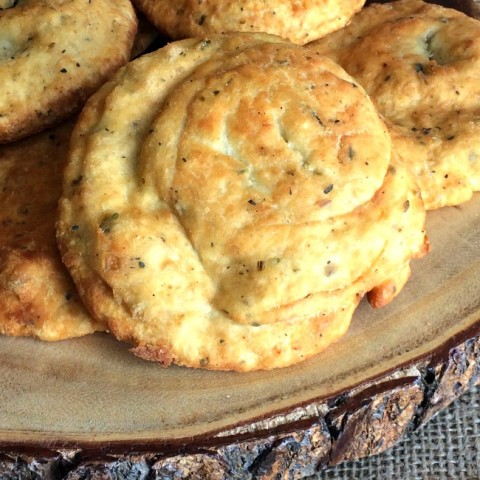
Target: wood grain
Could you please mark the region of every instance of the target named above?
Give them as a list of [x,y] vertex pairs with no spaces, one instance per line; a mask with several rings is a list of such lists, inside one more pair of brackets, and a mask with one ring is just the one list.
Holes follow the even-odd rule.
[[340,462],[376,454],[394,445],[406,432],[416,429],[468,389],[480,382],[480,239],[480,193],[469,202],[456,208],[447,208],[429,213],[428,228],[432,249],[430,255],[414,262],[412,278],[398,298],[385,309],[372,310],[365,302],[358,311],[348,333],[337,345],[308,362],[279,371],[244,374],[199,371],[174,367],[165,370],[129,355],[128,348],[103,333],[54,345],[27,339],[0,337],[0,452],[0,478],[95,479],[205,479],[252,479],[301,478]]
[[[257,479],[300,478],[337,463],[379,453],[395,444],[406,432],[417,428],[462,393],[479,383],[480,336],[477,335],[455,347],[438,352],[389,376],[379,379],[371,384],[328,400],[315,402],[297,408],[297,417],[310,413],[308,418],[291,421],[292,412],[273,418],[263,419],[263,428],[249,434],[248,428],[239,428],[233,435],[222,438],[219,434],[215,437],[174,446],[136,444],[123,445],[124,455],[107,455],[108,451],[116,448],[114,444],[104,444],[96,448],[47,450],[49,448],[29,451],[32,447],[27,444],[12,446],[14,452],[0,457],[0,475],[13,474],[16,479],[36,472],[40,478],[77,480],[89,478],[114,479],[118,478],[133,479],[144,478],[157,479]],[[278,427],[266,428],[269,423],[276,423]],[[282,420],[289,424],[279,426]]]

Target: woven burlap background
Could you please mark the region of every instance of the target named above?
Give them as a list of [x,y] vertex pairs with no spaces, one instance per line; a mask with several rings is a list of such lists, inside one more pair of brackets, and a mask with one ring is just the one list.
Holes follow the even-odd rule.
[[379,455],[354,462],[343,463],[332,469],[322,472],[309,480],[352,480],[356,479],[389,480],[480,480],[480,386],[464,395],[418,430],[409,434],[393,448]]

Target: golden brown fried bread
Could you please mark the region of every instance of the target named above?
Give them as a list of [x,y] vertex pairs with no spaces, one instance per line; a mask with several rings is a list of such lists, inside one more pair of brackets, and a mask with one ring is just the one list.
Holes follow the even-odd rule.
[[279,35],[295,43],[304,44],[342,27],[362,8],[366,0],[221,0],[134,0],[134,4],[142,11],[158,29],[175,39],[231,32],[264,32]]
[[12,7],[0,11],[0,143],[10,142],[53,125],[66,118],[79,109],[93,92],[110,77],[117,68],[128,61],[137,26],[136,18],[130,0],[18,0]]
[[83,335],[101,328],[87,313],[79,298],[74,285],[60,259],[55,240],[55,222],[58,199],[61,193],[61,177],[66,158],[70,135],[73,124],[68,124],[49,130],[13,144],[0,146],[0,270],[0,334],[20,336],[34,336],[43,340],[59,340]]
[[369,6],[357,15],[349,26],[313,43],[310,47],[335,59],[361,84],[371,96],[382,114],[388,119],[394,147],[402,162],[415,176],[420,186],[427,210],[449,205],[456,205],[469,199],[474,191],[480,190],[480,22],[454,10],[416,0],[402,0],[393,3]]
[[390,137],[366,93],[337,65],[304,48],[265,34],[238,34],[205,40],[182,40],[128,64],[88,102],[72,137],[72,147],[64,181],[57,235],[64,260],[90,309],[118,338],[132,342],[137,355],[160,363],[242,371],[280,367],[296,363],[324,349],[346,331],[355,308],[364,294],[372,290],[375,304],[389,302],[408,277],[410,257],[423,253],[425,245],[424,210],[416,184],[404,169],[390,166]]

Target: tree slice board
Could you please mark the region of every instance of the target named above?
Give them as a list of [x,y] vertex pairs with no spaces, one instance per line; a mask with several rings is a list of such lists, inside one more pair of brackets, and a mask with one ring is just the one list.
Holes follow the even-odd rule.
[[0,337],[0,452],[0,478],[19,478],[34,473],[49,479],[119,478],[232,479],[302,478],[328,466],[382,452],[393,445],[408,431],[417,428],[480,380],[480,193],[459,207],[446,208],[427,214],[431,251],[427,257],[414,261],[412,278],[394,302],[382,309],[374,310],[365,302],[358,308],[348,334],[327,351],[304,363],[276,371],[247,373],[213,372],[173,367],[165,369],[132,356],[125,345],[102,333],[60,343],[43,343],[27,338]]
[[198,471],[199,478],[212,478],[213,472],[243,475],[250,470],[252,478],[275,478],[276,473],[298,471],[299,478],[321,467],[377,453],[393,445],[408,430],[418,426],[479,380],[480,330],[480,194],[462,206],[430,212],[428,222],[432,250],[429,256],[415,262],[411,280],[396,300],[385,309],[373,310],[365,302],[358,310],[348,334],[333,347],[303,364],[275,371],[244,374],[201,371],[175,367],[164,369],[128,354],[128,347],[102,334],[59,343],[42,343],[28,339],[0,337],[0,450],[47,458],[57,466],[67,464],[78,470],[77,478],[83,478],[83,470],[98,467],[90,461],[104,461],[112,456],[138,455],[149,468],[188,472],[179,478],[193,478],[191,472]]

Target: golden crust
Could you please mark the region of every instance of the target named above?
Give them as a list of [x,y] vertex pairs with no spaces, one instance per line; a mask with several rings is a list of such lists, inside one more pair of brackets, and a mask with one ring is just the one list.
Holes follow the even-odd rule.
[[[160,363],[243,371],[291,365],[319,352],[345,333],[357,304],[366,292],[394,280],[399,270],[408,274],[410,258],[425,249],[424,210],[416,184],[403,168],[390,166],[390,136],[364,91],[339,66],[303,48],[268,35],[240,34],[177,42],[129,64],[89,100],[75,129],[60,207],[57,235],[62,255],[87,305],[117,338],[134,343],[133,353]],[[400,275],[395,293],[385,291],[385,302],[398,293],[408,275]]]
[[361,9],[366,0],[268,0],[204,0],[200,3],[196,0],[134,0],[134,4],[142,11],[158,29],[175,39],[191,37],[200,37],[217,33],[246,32],[264,32],[281,36],[295,43],[304,44],[346,25],[353,15]]
[[417,178],[427,210],[449,205],[456,205],[469,199],[474,191],[480,190],[480,22],[454,10],[416,0],[401,0],[387,4],[374,4],[366,8],[355,17],[349,26],[311,44],[310,48],[337,61],[365,88],[388,121],[394,147],[401,161]]
[[74,285],[60,259],[55,240],[55,217],[58,199],[61,192],[61,179],[72,127],[71,123],[42,133],[11,145],[0,146],[0,253],[0,334],[19,336],[34,336],[43,340],[59,340],[84,335],[102,328],[87,313],[77,293]]
[[137,21],[130,0],[93,0],[89,2],[78,0],[19,0],[13,7],[0,11],[0,142],[5,143],[16,140],[55,124],[79,110],[90,95],[113,74],[116,69],[128,61],[137,26]]

